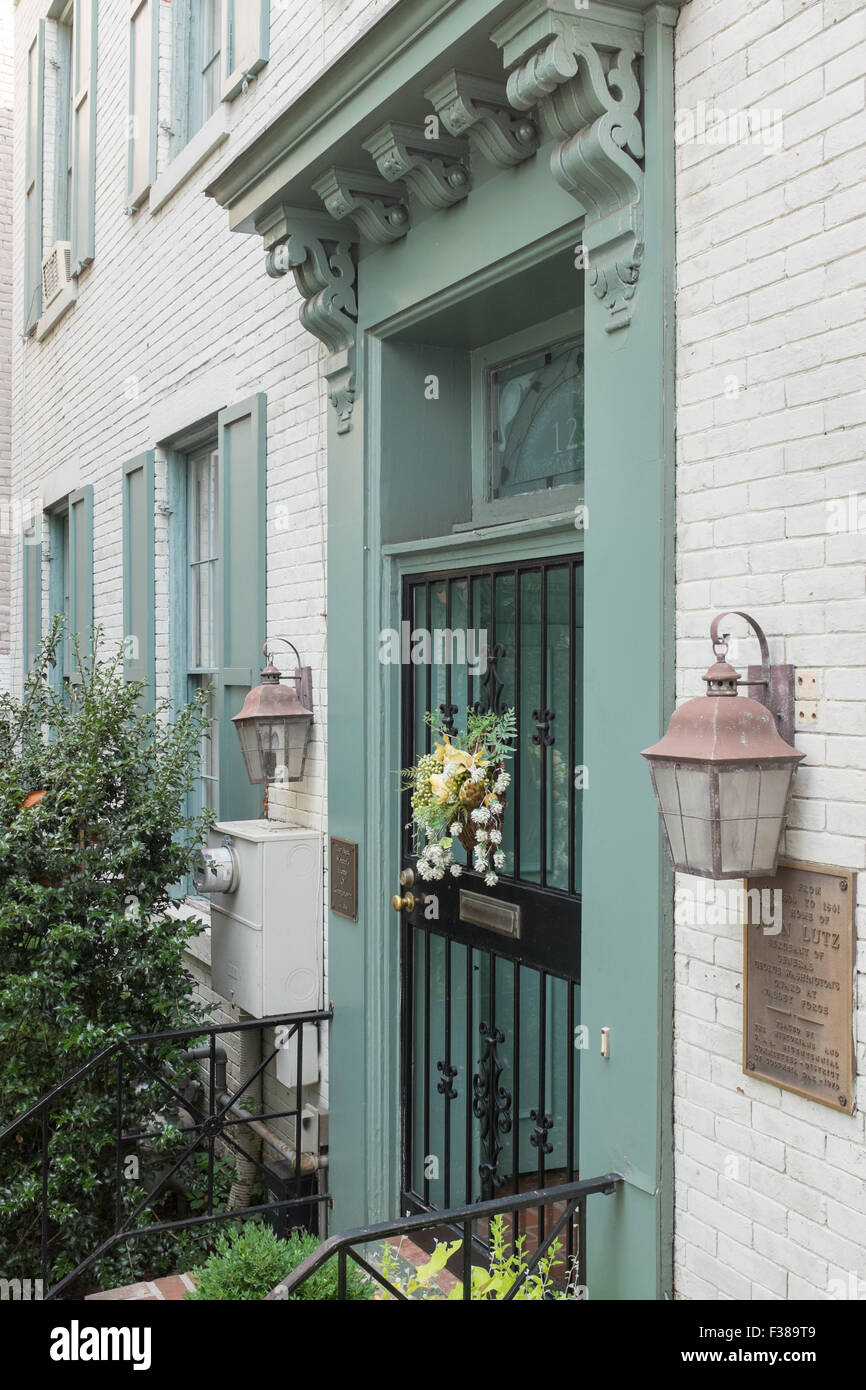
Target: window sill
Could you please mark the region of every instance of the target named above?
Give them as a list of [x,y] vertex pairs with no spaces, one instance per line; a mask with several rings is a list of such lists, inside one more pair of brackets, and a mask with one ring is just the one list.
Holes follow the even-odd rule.
[[57,323],[76,302],[78,294],[78,286],[76,281],[72,280],[58,295],[44,312],[36,324],[35,336],[37,341],[41,342],[53,329]]
[[174,194],[201,165],[228,137],[228,108],[222,104],[172,161],[151,187],[149,197],[149,210],[152,216],[163,207]]

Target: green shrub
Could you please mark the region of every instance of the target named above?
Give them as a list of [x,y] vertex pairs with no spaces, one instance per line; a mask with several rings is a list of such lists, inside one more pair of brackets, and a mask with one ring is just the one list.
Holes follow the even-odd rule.
[[[183,964],[184,945],[200,927],[172,916],[170,889],[187,871],[191,850],[201,840],[208,818],[187,816],[186,803],[208,721],[202,701],[170,711],[141,712],[141,685],[122,681],[122,654],[100,660],[98,632],[94,634],[92,655],[78,657],[77,681],[68,687],[49,678],[60,657],[61,627],[56,623],[26,681],[23,700],[0,693],[0,1113],[8,1122],[107,1044],[125,1036],[193,1025],[192,981]],[[114,1228],[115,1135],[113,1066],[105,1065],[68,1089],[51,1111],[48,1244],[49,1280],[54,1282],[95,1250]],[[6,1278],[40,1274],[40,1126],[30,1123],[0,1149],[0,1269]],[[170,1240],[144,1236],[126,1244],[85,1280],[123,1282],[177,1268]],[[167,1096],[128,1058],[124,1073],[124,1121],[128,1133],[152,1129],[152,1115]],[[131,1214],[148,1190],[134,1162],[124,1169],[124,1208]],[[150,1047],[145,1062],[157,1074],[178,1046]],[[142,1212],[136,1226],[172,1217],[171,1200],[156,1213]],[[161,1150],[165,1166],[183,1149],[169,1136]]]
[[[320,1246],[318,1240],[309,1233],[294,1232],[289,1239],[279,1239],[269,1225],[250,1221],[241,1229],[221,1234],[216,1241],[216,1250],[202,1267],[193,1271],[197,1284],[196,1291],[185,1293],[185,1299],[192,1301],[231,1301],[260,1300]],[[336,1300],[338,1287],[337,1260],[335,1256],[306,1280],[290,1300]],[[373,1287],[350,1263],[347,1281],[347,1295],[350,1300],[365,1300],[373,1297]]]

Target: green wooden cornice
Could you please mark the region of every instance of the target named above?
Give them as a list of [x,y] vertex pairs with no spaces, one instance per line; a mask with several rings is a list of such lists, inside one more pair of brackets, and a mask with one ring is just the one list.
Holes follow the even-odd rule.
[[591,299],[609,332],[627,328],[635,309],[645,238],[643,197],[642,56],[647,25],[674,26],[682,0],[661,4],[648,0],[589,0],[584,8],[565,0],[400,0],[313,82],[210,185],[206,192],[228,210],[232,228],[263,235],[271,275],[293,274],[304,301],[301,320],[328,348],[327,376],[342,433],[350,429],[354,389],[354,337],[358,244],[384,245],[411,234],[413,210],[434,215],[472,196],[476,160],[503,172],[533,157],[545,142],[553,178],[573,197],[584,219],[583,238]]

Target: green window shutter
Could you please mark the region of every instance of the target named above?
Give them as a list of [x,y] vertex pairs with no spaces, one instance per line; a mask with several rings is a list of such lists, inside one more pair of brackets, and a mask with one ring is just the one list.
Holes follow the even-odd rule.
[[232,100],[242,88],[245,79],[257,73],[269,59],[270,0],[224,0],[222,47],[223,78],[221,88],[221,96],[224,101]]
[[22,585],[23,605],[22,619],[23,627],[23,671],[25,675],[31,668],[42,641],[42,519],[38,516],[29,531],[25,532],[23,548],[23,581]]
[[156,176],[159,16],[158,0],[130,0],[129,21],[129,57],[128,70],[129,82],[127,182],[127,193],[130,206],[137,207],[143,202]]
[[[69,623],[71,635],[77,635],[82,660],[90,653],[93,622],[93,487],[88,485],[69,496],[68,566],[69,580]],[[74,664],[74,648],[70,658],[69,676],[72,683],[79,683],[79,677]]]
[[218,417],[219,487],[221,526],[221,574],[218,610],[221,641],[221,659],[217,695],[220,736],[219,743],[220,815],[221,819],[252,819],[261,815],[264,789],[249,784],[239,743],[231,718],[239,711],[251,686],[258,683],[263,662],[262,647],[266,634],[266,395],[259,394],[221,412]]
[[72,190],[70,215],[72,271],[76,274],[94,258],[95,199],[97,28],[97,0],[75,0],[73,26]]
[[155,555],[154,498],[155,476],[154,453],[149,450],[123,466],[123,591],[124,613],[124,676],[127,681],[145,681],[148,687],[141,696],[145,710],[153,710],[155,702]]
[[42,287],[41,268],[43,244],[42,228],[43,214],[43,166],[45,22],[40,20],[36,37],[27,54],[27,92],[25,170],[25,208],[24,229],[25,237],[24,330],[29,333],[35,326],[42,310]]

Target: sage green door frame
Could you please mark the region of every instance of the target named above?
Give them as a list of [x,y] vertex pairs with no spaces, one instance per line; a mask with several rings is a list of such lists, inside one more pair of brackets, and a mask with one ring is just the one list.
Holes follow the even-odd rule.
[[[590,1043],[580,1062],[580,1168],[585,1177],[616,1169],[625,1179],[617,1195],[589,1202],[588,1271],[592,1298],[653,1299],[670,1295],[672,1258],[671,983],[673,893],[640,749],[657,740],[673,705],[673,427],[674,197],[673,29],[682,0],[591,0],[588,13],[564,0],[401,0],[230,165],[209,191],[230,211],[232,227],[262,234],[267,250],[287,253],[273,274],[295,269],[307,323],[328,348],[327,380],[334,406],[328,422],[329,831],[360,846],[358,920],[329,916],[329,993],[335,1007],[330,1056],[330,1185],[335,1197],[334,1230],[395,1213],[398,1184],[399,1100],[395,932],[387,902],[397,883],[397,673],[378,663],[378,633],[395,612],[395,583],[405,556],[385,548],[393,510],[382,490],[383,362],[402,327],[501,279],[506,263],[531,265],[544,238],[571,238],[582,216],[591,257],[584,327],[586,476],[584,757],[589,771],[583,817],[582,1008]],[[509,97],[547,106],[544,141],[534,158],[502,171],[485,164],[467,199],[441,212],[413,206],[412,226],[403,238],[382,246],[319,214],[314,185],[323,166],[357,163],[362,140],[384,120],[414,119],[427,84],[474,55],[491,38],[510,77]],[[431,541],[422,531],[448,532],[448,498],[462,496],[464,477],[443,448],[441,489],[414,530],[402,534],[416,565]],[[323,248],[344,234],[359,250],[356,331],[327,295],[349,290],[350,255],[329,262]],[[624,53],[617,79],[609,82],[599,54]],[[568,91],[575,55],[589,103]],[[468,554],[445,537],[438,559]],[[600,1028],[610,1028],[610,1060],[600,1057]],[[523,548],[552,542],[525,527]],[[412,476],[398,490],[412,502]]]

